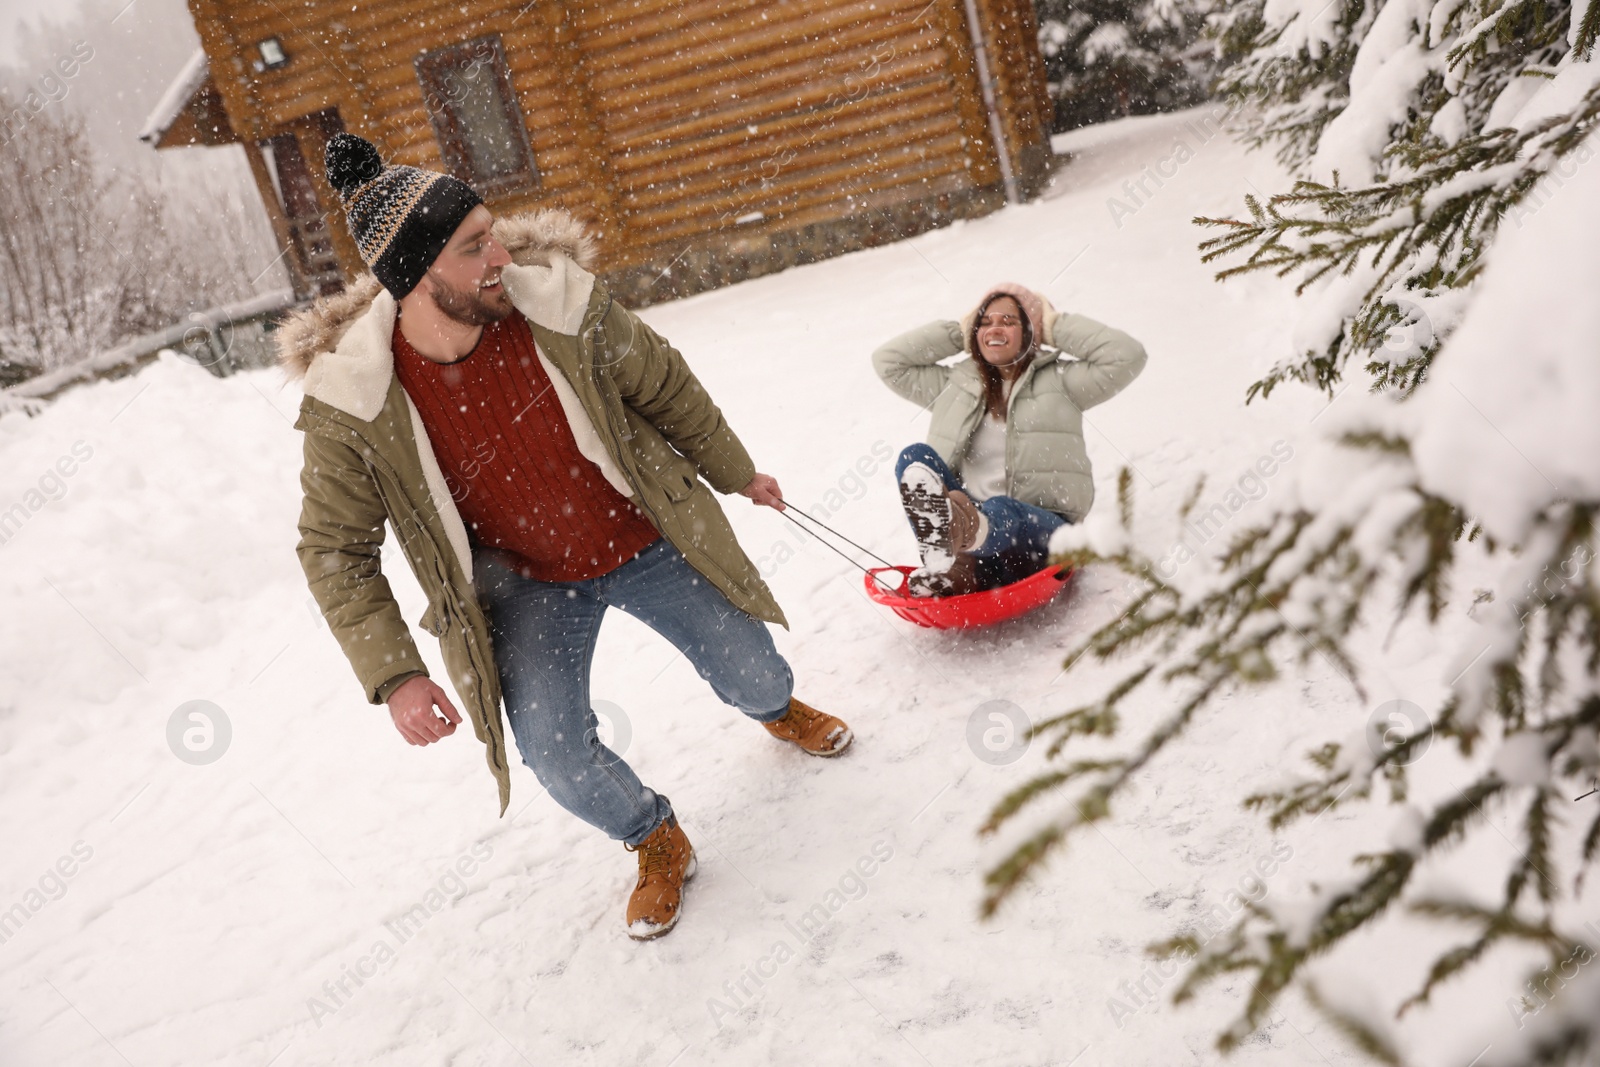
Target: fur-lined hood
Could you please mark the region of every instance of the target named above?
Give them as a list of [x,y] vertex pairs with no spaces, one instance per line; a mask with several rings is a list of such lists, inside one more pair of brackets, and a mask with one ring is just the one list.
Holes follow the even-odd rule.
[[[562,333],[576,332],[595,280],[588,270],[595,257],[595,243],[578,220],[560,209],[545,209],[498,218],[492,232],[515,261],[505,272],[507,292],[530,319]],[[359,277],[343,292],[321,299],[287,318],[275,333],[279,363],[290,380],[305,380],[308,393],[316,394],[316,380],[327,376],[312,373],[321,356],[339,357],[353,329],[366,318],[374,328],[360,331],[363,349],[380,339],[386,352],[397,304],[370,272]],[[535,308],[530,315],[524,305]]]
[[973,331],[979,312],[998,296],[1008,296],[1015,300],[1028,319],[1033,344],[1035,349],[1041,344],[1050,344],[1058,313],[1045,296],[1014,282],[1002,282],[992,288],[973,309],[965,314],[960,321],[962,333],[963,348],[969,355],[973,355],[972,344]]

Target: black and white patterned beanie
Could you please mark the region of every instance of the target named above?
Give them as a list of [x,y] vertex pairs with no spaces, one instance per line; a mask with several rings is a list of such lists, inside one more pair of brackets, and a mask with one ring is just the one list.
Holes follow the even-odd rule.
[[347,223],[361,255],[381,284],[398,300],[411,293],[463,220],[482,200],[467,184],[452,176],[403,165],[385,166],[374,144],[358,136],[342,133],[332,136],[325,149],[324,164],[328,180],[338,192],[345,207]]

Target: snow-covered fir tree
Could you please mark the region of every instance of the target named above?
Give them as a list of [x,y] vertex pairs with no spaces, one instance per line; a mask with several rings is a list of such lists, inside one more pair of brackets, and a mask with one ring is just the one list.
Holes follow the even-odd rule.
[[1194,104],[1206,95],[1213,72],[1211,59],[1215,50],[1200,39],[1205,25],[1205,0],[1142,0],[1133,4],[1111,0],[1038,0],[1040,42],[1055,100],[1055,129],[1066,130],[1123,116],[1166,111]]
[[[1217,233],[1200,246],[1224,277],[1264,269],[1295,278],[1306,301],[1288,355],[1249,390],[1258,400],[1292,379],[1328,394],[1312,454],[1270,499],[1270,518],[1234,538],[1219,558],[1172,572],[1143,551],[1126,471],[1117,509],[1104,509],[1056,543],[1066,559],[1120,566],[1139,588],[1126,613],[1090,635],[1066,659],[1131,657],[1135,667],[1098,699],[1037,725],[1035,734],[1077,754],[1001,800],[985,829],[992,834],[1033,816],[988,880],[990,912],[1073,835],[1107,817],[1142,772],[1182,757],[1183,734],[1238,687],[1272,684],[1286,663],[1312,664],[1349,682],[1349,714],[1287,779],[1247,786],[1241,799],[1279,829],[1352,808],[1374,837],[1348,869],[1321,870],[1306,897],[1260,899],[1221,930],[1180,930],[1161,950],[1189,961],[1177,999],[1234,975],[1245,978],[1246,1003],[1218,1040],[1228,1050],[1264,1024],[1278,999],[1294,990],[1326,1013],[1365,1052],[1384,1063],[1437,1062],[1405,1029],[1446,986],[1483,1009],[1453,1022],[1483,1031],[1480,1065],[1600,1063],[1600,912],[1585,876],[1600,853],[1600,533],[1600,300],[1599,62],[1600,0],[1268,0],[1222,26],[1224,46],[1243,53],[1224,81],[1230,93],[1261,105],[1241,133],[1269,148],[1303,180],[1265,203],[1248,197],[1248,219],[1197,220]],[[1359,648],[1403,627],[1427,628],[1453,654],[1432,704],[1397,716],[1375,706]],[[1422,924],[1451,938],[1411,982],[1366,954],[1377,935]],[[1387,1011],[1365,1012],[1332,965],[1363,975]],[[1486,870],[1482,856],[1510,857]]]

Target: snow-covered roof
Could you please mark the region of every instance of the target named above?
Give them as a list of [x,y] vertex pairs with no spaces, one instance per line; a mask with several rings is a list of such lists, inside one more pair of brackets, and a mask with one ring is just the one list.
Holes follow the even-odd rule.
[[208,61],[204,49],[197,49],[189,59],[148,116],[139,135],[139,139],[154,146],[173,124],[205,81],[209,73]]

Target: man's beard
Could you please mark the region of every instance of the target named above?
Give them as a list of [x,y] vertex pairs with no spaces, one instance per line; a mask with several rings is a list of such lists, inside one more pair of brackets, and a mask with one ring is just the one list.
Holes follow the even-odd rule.
[[480,291],[469,291],[457,289],[447,285],[435,277],[429,294],[436,307],[450,319],[467,326],[481,326],[501,321],[509,315],[513,308],[503,288],[496,290],[493,297],[485,298]]

